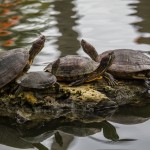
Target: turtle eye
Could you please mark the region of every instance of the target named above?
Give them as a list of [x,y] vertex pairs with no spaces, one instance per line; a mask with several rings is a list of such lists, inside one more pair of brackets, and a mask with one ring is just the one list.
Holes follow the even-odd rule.
[[81,42],[81,43],[85,45],[86,43],[86,41],[82,39]]

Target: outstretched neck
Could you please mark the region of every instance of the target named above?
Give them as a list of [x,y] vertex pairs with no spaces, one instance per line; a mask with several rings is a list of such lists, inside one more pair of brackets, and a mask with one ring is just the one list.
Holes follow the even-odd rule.
[[39,51],[39,48],[33,45],[32,45],[31,49],[29,51],[29,62],[32,63],[36,55],[40,52],[43,47],[42,48],[41,47]]
[[100,63],[96,70],[93,72],[97,72],[97,74],[102,75],[105,71],[109,70],[108,69],[112,64],[115,58],[114,52],[110,52],[109,54],[102,58]]
[[29,51],[29,61],[31,65],[36,55],[41,51],[44,46],[45,38],[44,36],[40,36],[40,38],[33,42],[32,46]]
[[93,60],[96,62],[100,62],[99,61],[98,55],[99,56],[96,50],[92,45],[91,48],[90,46],[88,51],[84,50],[91,58]]
[[102,58],[100,64],[99,62],[99,66],[95,69],[97,70],[95,70],[88,75],[87,80],[88,82],[93,80],[94,79],[98,79],[102,77],[103,75],[108,69],[112,64],[112,63],[115,58],[114,52],[109,53],[107,56],[106,56]]
[[82,39],[81,41],[81,45],[83,49],[83,51],[91,57],[91,59],[97,62],[99,62],[99,56],[96,50],[91,44],[86,41]]

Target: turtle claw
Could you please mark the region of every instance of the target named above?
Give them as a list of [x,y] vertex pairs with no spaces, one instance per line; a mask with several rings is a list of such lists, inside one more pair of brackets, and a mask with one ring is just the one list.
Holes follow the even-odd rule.
[[115,80],[111,80],[107,81],[109,86],[114,86],[118,85],[118,84],[117,80],[113,79]]
[[150,79],[145,79],[145,80],[144,84],[145,88],[142,92],[141,96],[140,94],[141,97],[145,96],[149,98],[150,96]]
[[150,80],[149,79],[145,79],[145,86],[149,91],[150,89]]
[[150,96],[150,79],[145,79],[145,82],[146,92],[149,98]]

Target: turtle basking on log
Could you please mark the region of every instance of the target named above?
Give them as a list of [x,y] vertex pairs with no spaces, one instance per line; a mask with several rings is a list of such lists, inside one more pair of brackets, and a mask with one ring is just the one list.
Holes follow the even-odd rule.
[[85,53],[86,53],[96,62],[100,62],[102,58],[109,54],[107,53],[114,52],[115,58],[115,59],[112,63],[112,64],[108,69],[107,71],[112,75],[117,78],[134,79],[149,79],[150,77],[150,58],[146,55],[143,53],[139,51],[128,49],[119,49],[106,51],[101,54],[98,54],[96,50],[91,44],[84,40],[81,40],[81,45]]
[[[43,90],[47,91],[45,90],[50,90],[52,86],[54,86],[57,92],[58,90],[59,92],[59,84],[57,82],[57,78],[51,73],[42,71],[39,71],[35,72],[31,72],[27,73],[22,76],[18,77],[16,81],[19,86],[16,92],[16,94],[18,94],[23,90],[34,91],[32,90],[39,91]],[[52,66],[52,72],[55,74],[57,71],[59,66],[60,60],[58,59]]]
[[5,52],[1,52],[0,55],[0,89],[4,87],[6,85],[20,76],[21,76],[28,71],[36,55],[41,51],[44,46],[45,40],[45,36],[41,35],[36,41],[34,41],[32,46],[29,51],[25,48],[19,48]]
[[[60,58],[60,62],[59,67],[55,75],[56,76],[58,81],[69,82],[70,82],[70,86],[73,86],[80,85],[85,82],[88,82],[96,80],[102,77],[105,72],[111,65],[114,59],[114,54],[115,53],[111,52],[106,55],[106,56],[102,58],[100,63],[95,62],[89,58],[76,55],[69,55]],[[44,70],[50,72],[52,72],[52,64],[55,62],[52,62],[46,66]],[[111,79],[107,77],[108,81],[112,84],[116,84]]]

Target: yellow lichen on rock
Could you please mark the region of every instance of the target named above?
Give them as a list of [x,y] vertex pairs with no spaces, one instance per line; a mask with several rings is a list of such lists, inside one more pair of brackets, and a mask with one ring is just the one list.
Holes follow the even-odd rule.
[[62,85],[62,87],[64,90],[68,90],[70,93],[71,99],[75,100],[79,100],[79,99],[83,101],[96,101],[98,102],[105,99],[109,100],[108,97],[107,97],[103,94],[98,91],[94,90],[94,88],[90,85],[86,84],[84,85],[75,87],[71,87],[64,85]]
[[32,92],[24,92],[20,94],[23,96],[22,97],[28,102],[32,104],[38,103],[37,102],[38,100],[37,99]]
[[9,94],[9,97],[10,99],[14,99],[15,97],[15,95]]

